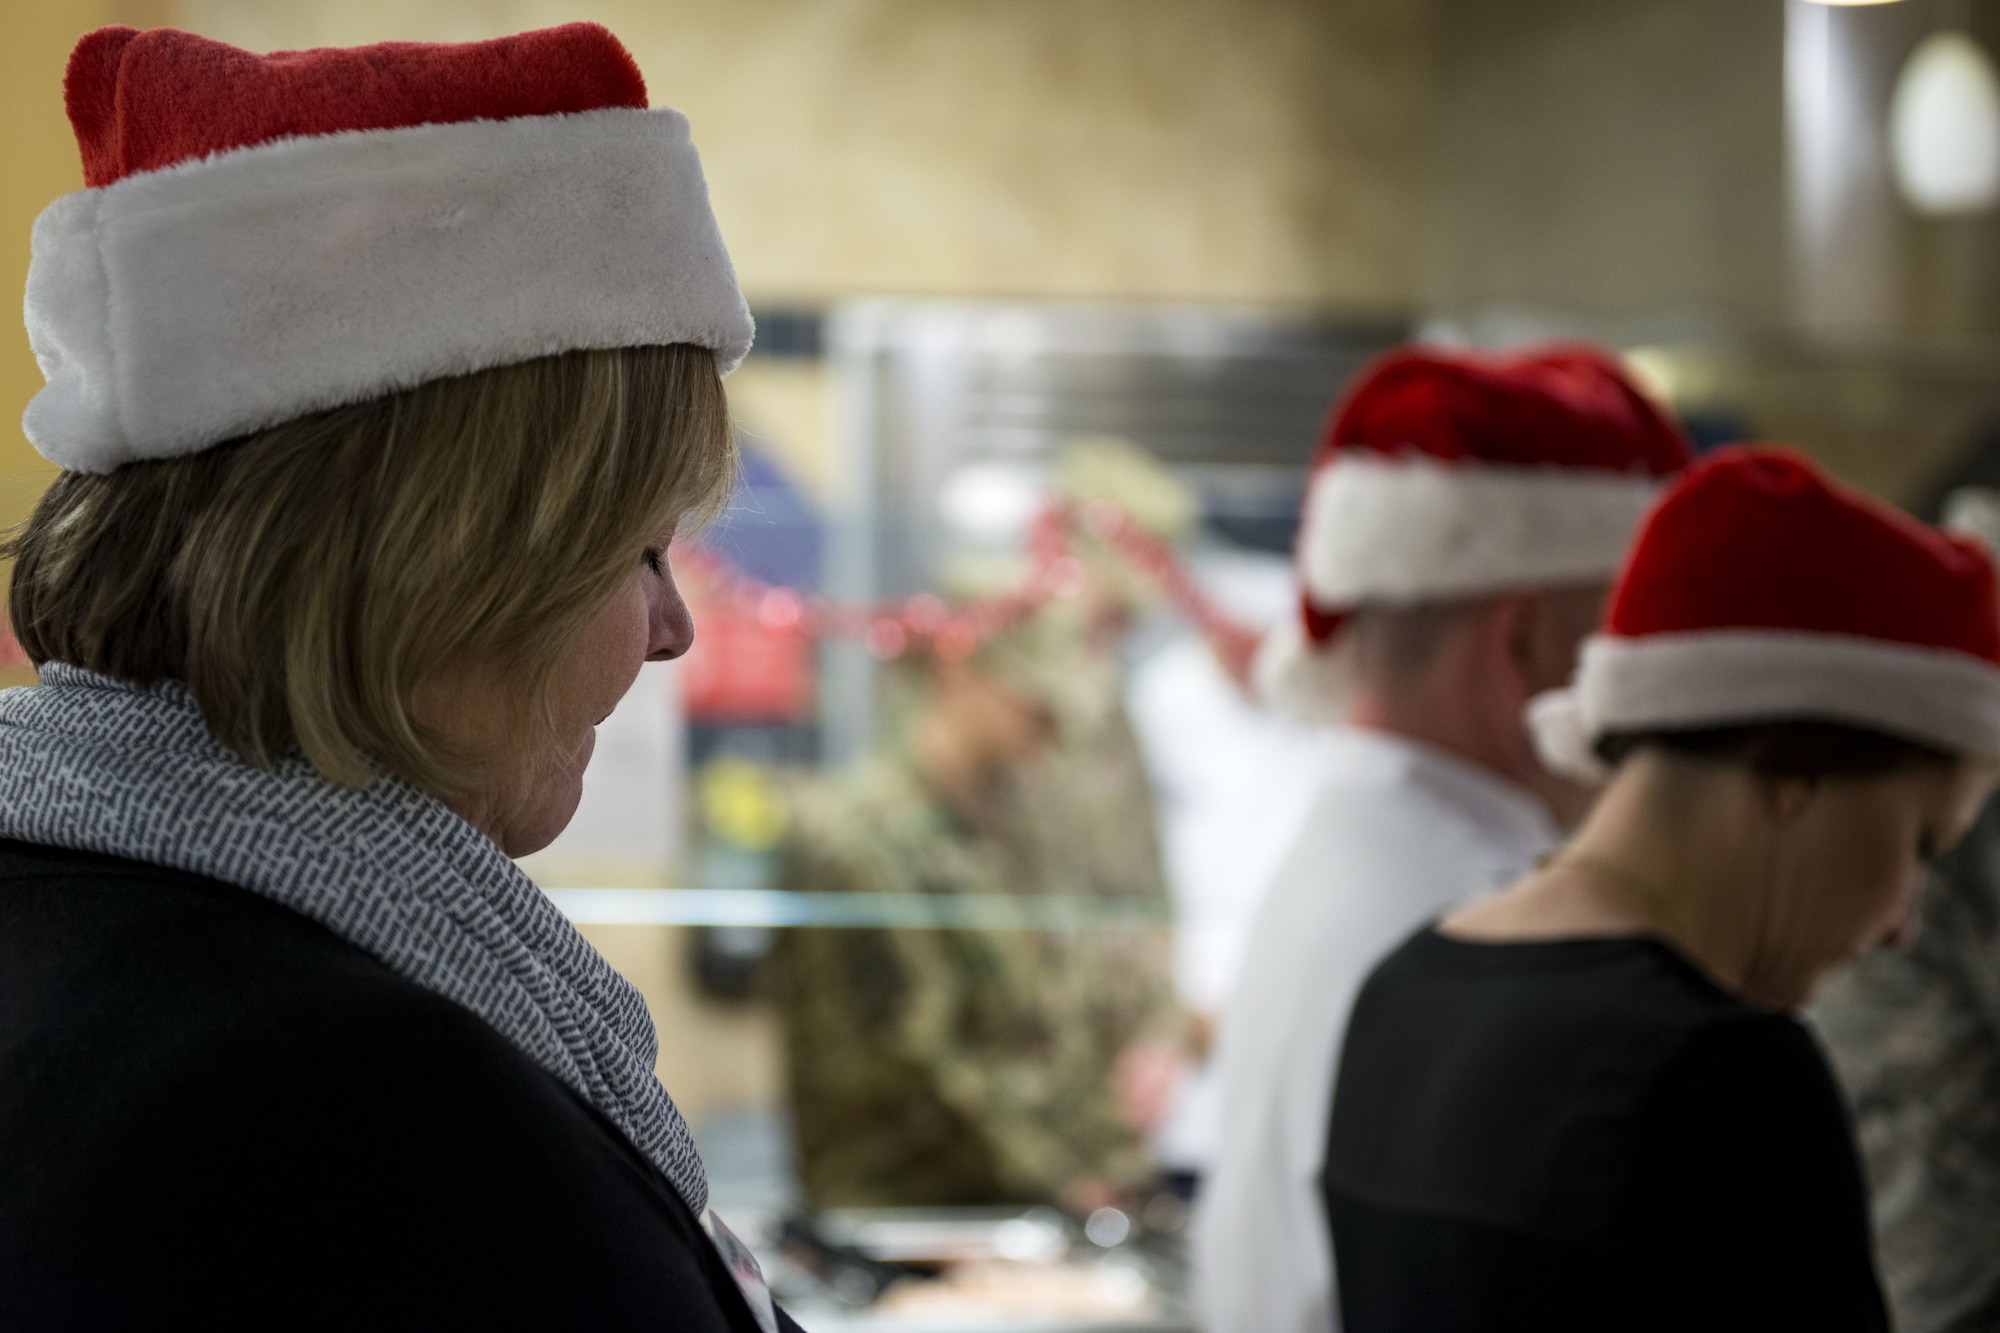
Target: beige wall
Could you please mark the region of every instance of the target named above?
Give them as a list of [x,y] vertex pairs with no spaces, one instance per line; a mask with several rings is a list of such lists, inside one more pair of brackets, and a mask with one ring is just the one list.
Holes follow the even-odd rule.
[[1209,299],[1363,307],[1402,306],[1413,294],[1428,8],[1425,0],[742,0],[724,4],[668,0],[464,0],[390,4],[360,0],[184,0],[183,21],[203,33],[256,49],[403,39],[468,39],[583,17],[603,20],[635,50],[655,101],[690,113],[725,236],[753,300],[815,299],[857,293]]
[[1777,326],[1786,314],[1783,104],[1783,6],[1773,0],[1438,0],[1437,141],[1425,299],[1431,309],[1457,314],[1502,304],[1547,308],[1601,321],[1606,331],[1725,335]]

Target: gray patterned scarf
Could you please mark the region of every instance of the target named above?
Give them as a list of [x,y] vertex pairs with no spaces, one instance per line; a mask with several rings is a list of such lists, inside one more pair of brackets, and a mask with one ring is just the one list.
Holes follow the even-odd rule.
[[471,1010],[610,1119],[665,1175],[699,1217],[706,1205],[707,1181],[686,1124],[653,1072],[658,1039],[643,1000],[493,843],[437,801],[390,777],[357,792],[328,784],[300,757],[267,771],[252,769],[212,738],[189,691],[170,682],[145,690],[61,663],[44,666],[41,685],[0,691],[0,836],[160,865],[227,882],[282,904],[322,925],[416,983]]

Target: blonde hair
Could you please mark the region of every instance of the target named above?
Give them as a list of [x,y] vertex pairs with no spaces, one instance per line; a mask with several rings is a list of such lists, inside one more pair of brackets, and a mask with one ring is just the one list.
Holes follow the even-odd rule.
[[475,786],[477,757],[452,752],[411,713],[416,686],[441,669],[490,668],[514,682],[531,725],[546,721],[540,706],[563,648],[597,615],[662,531],[685,516],[705,517],[727,496],[735,455],[722,387],[709,350],[681,345],[574,352],[421,385],[374,401],[314,414],[189,457],[132,464],[106,475],[63,473],[0,553],[15,557],[9,608],[17,637],[34,662],[61,661],[139,684],[178,680],[192,692],[213,734],[251,764],[264,767],[295,744],[329,781],[364,786],[380,766],[439,796]]

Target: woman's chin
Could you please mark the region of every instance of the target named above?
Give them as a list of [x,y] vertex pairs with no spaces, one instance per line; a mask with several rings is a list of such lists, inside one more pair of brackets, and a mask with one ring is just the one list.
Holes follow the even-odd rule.
[[510,857],[518,858],[543,850],[556,840],[572,820],[580,800],[580,787],[557,809],[552,801],[549,807],[537,811],[535,817],[523,821],[507,838],[503,849]]
[[502,840],[503,850],[511,857],[518,858],[543,850],[556,840],[573,819],[581,801],[584,771],[594,750],[595,732],[593,727],[565,768],[547,776],[536,788],[528,805],[508,827]]

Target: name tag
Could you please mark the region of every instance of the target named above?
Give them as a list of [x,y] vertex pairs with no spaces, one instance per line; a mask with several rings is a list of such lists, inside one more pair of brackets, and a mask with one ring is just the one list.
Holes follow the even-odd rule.
[[706,1228],[720,1255],[742,1293],[762,1333],[777,1333],[777,1323],[773,1301],[759,1264],[750,1250],[722,1221],[713,1209],[707,1212]]

